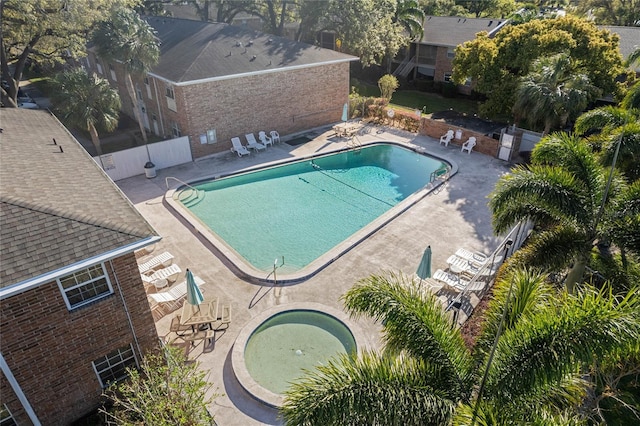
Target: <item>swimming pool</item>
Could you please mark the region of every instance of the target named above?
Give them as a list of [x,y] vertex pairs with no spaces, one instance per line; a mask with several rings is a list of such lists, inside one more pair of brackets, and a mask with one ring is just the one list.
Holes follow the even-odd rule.
[[[419,191],[430,187],[433,173],[451,165],[439,159],[390,143],[379,143],[369,146],[306,159],[191,185],[199,191],[196,197],[182,197],[179,190],[173,195],[204,227],[212,232],[215,246],[242,270],[251,270],[262,279],[271,271],[277,258],[278,274],[287,275],[309,269],[316,270],[346,251],[360,240],[343,243],[392,210],[396,210],[400,203]],[[338,253],[326,254],[339,246]],[[385,222],[377,225],[370,233],[382,226]],[[237,265],[238,261],[247,265]]]

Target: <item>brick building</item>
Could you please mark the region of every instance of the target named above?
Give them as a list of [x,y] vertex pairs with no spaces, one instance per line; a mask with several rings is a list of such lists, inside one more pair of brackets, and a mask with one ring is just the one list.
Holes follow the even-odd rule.
[[[348,101],[350,64],[357,57],[226,24],[161,17],[148,17],[147,21],[156,31],[160,42],[160,59],[144,79],[134,82],[137,93],[137,103],[144,125],[152,133],[165,138],[189,136],[193,157],[197,158],[231,149],[230,138],[252,132],[276,130],[282,135],[291,134],[319,126],[340,121],[343,104]],[[133,110],[125,87],[123,70],[118,63],[107,63],[90,51],[86,64],[87,68],[105,77],[118,88],[122,98],[124,112],[133,117]]]
[[66,425],[98,407],[103,388],[111,381],[122,377],[125,366],[136,365],[143,353],[157,346],[158,338],[133,251],[159,241],[159,236],[67,130],[48,111],[1,108],[0,113],[1,133],[0,202],[0,424],[39,425]]
[[[455,55],[455,47],[476,38],[476,34],[484,30],[492,37],[509,22],[505,19],[474,18],[438,16],[427,16],[424,22],[424,33],[422,39],[417,42],[412,42],[404,57],[403,61],[397,68],[394,74],[413,79],[424,79],[439,82],[447,82],[451,80],[453,66],[452,62]],[[471,94],[471,81],[466,84],[458,86],[458,91],[467,94]]]

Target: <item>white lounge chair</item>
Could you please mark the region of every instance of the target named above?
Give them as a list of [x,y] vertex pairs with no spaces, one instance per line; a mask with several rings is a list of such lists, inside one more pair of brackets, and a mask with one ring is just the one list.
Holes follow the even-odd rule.
[[487,260],[487,256],[481,253],[477,252],[473,252],[463,248],[459,248],[455,253],[455,255],[468,261],[472,263],[476,267],[481,267]]
[[441,269],[437,269],[433,275],[433,279],[434,279],[443,283],[451,289],[455,291],[461,291],[465,288],[469,281],[462,280],[456,275],[445,271]]
[[445,144],[443,145],[448,146],[448,143],[453,139],[454,135],[454,131],[451,129],[449,129],[445,134],[440,137],[440,144]]
[[278,132],[274,130],[270,132],[272,142],[275,143],[279,143],[280,141],[280,137]]
[[267,136],[265,132],[264,131],[260,131],[259,134],[259,139],[264,146],[265,144],[265,147],[269,145],[273,146],[273,142],[271,138]]
[[[185,280],[175,285],[167,291],[149,294],[148,297],[152,310],[169,308],[171,310],[178,309],[181,305],[181,300],[186,297],[187,289],[187,282]],[[199,276],[193,276],[197,286],[200,287],[205,283]]]
[[461,150],[461,152],[464,152],[465,150],[470,154],[473,148],[475,147],[476,143],[476,137],[471,137],[462,145]]
[[145,274],[161,265],[167,267],[171,265],[173,260],[174,256],[166,251],[138,265],[139,267],[139,271],[141,274]]
[[245,135],[248,144],[247,147],[254,150],[254,151],[258,151],[266,149],[266,146],[256,141],[255,136],[252,134],[254,133],[250,133]]
[[154,281],[161,279],[165,279],[170,282],[173,282],[182,271],[178,265],[173,264],[169,266],[158,270],[149,275],[145,274],[141,274],[142,281],[147,284],[153,284]]
[[237,153],[238,156],[241,157],[245,155],[249,155],[250,151],[243,145],[242,144],[239,137],[234,137],[232,138],[231,139],[232,145],[231,151]]

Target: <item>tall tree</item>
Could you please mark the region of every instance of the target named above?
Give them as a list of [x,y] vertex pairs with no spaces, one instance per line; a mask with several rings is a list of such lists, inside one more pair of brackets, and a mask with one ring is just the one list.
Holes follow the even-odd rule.
[[17,94],[19,82],[28,63],[47,65],[64,62],[68,57],[77,58],[85,55],[85,48],[88,35],[96,22],[106,18],[114,7],[125,7],[133,5],[138,0],[97,0],[85,1],[49,0],[1,0],[0,5],[0,20],[1,24],[0,45],[0,56],[2,79],[7,82],[8,88],[0,88],[3,103],[7,106],[17,106]]
[[580,12],[593,18],[597,24],[602,25],[635,26],[640,26],[640,0],[582,0],[577,3],[577,10]]
[[573,64],[579,64],[574,70],[586,75],[593,86],[597,87],[603,94],[618,94],[619,88],[616,78],[625,72],[618,46],[618,36],[606,30],[600,30],[593,23],[573,17],[552,19],[535,20],[519,25],[505,27],[491,39],[486,32],[479,33],[475,39],[457,47],[453,65],[453,76],[456,81],[462,83],[469,77],[476,83],[475,90],[486,95],[488,99],[482,106],[482,113],[491,116],[509,113],[516,100],[515,96],[519,79],[530,72],[534,63],[538,58],[566,52]]
[[569,119],[575,119],[600,92],[591,85],[587,76],[576,71],[568,55],[562,53],[550,57],[540,58],[535,61],[529,74],[521,78],[516,94],[516,99],[513,109],[517,123],[520,117],[525,117],[533,127],[539,122],[543,122],[544,128],[543,133],[547,135],[553,126],[564,127]]
[[[519,263],[558,271],[570,267],[564,284],[569,292],[573,292],[575,285],[581,281],[593,250],[599,242],[611,242],[619,247],[626,247],[638,254],[637,248],[628,247],[629,241],[617,239],[613,229],[621,224],[610,221],[623,207],[616,201],[630,192],[624,181],[616,176],[608,185],[609,169],[601,166],[597,157],[585,141],[576,136],[563,133],[554,133],[540,140],[532,152],[532,166],[515,168],[512,173],[504,176],[498,181],[489,202],[493,217],[493,225],[496,233],[503,233],[520,220],[531,220],[539,227],[530,237],[529,243],[519,250]],[[634,224],[630,222],[628,232],[635,234]]]
[[109,82],[93,73],[89,75],[82,69],[71,70],[57,75],[53,83],[52,99],[55,111],[60,114],[61,120],[67,124],[88,131],[98,155],[102,155],[102,150],[98,130],[113,131],[117,127],[121,103],[117,91],[110,86]]
[[616,168],[621,171],[630,182],[640,179],[640,109],[626,109],[619,107],[607,106],[591,110],[581,115],[576,121],[573,131],[578,135],[588,136],[591,145],[600,155],[601,164],[606,166],[611,165],[619,144],[619,153],[616,163]]
[[419,2],[416,0],[397,0],[396,10],[392,21],[395,23],[399,23],[405,30],[408,34],[410,39],[414,41],[422,39],[424,32],[424,28],[423,28],[425,17],[425,13],[419,6]]
[[159,60],[159,47],[155,32],[151,26],[132,10],[128,9],[119,9],[112,15],[110,20],[102,21],[98,26],[93,37],[99,56],[109,61],[120,62],[123,66],[125,73],[125,84],[132,103],[134,116],[139,125],[144,142],[147,143],[147,137],[143,122],[141,118],[135,90],[132,79],[132,74],[138,77],[143,77]]
[[462,6],[456,4],[455,0],[420,0],[421,7],[422,7],[426,15],[437,16],[462,16],[467,13],[466,9]]
[[[497,283],[484,326],[483,341],[498,340],[492,357],[487,343],[480,344],[472,351],[466,348],[460,332],[434,296],[423,291],[417,283],[407,283],[403,277],[372,276],[362,280],[344,296],[346,308],[352,316],[369,315],[383,325],[385,347],[383,353],[366,353],[363,357],[345,356],[320,367],[293,385],[287,393],[282,413],[288,425],[336,424],[342,425],[385,424],[422,425],[448,425],[454,416],[457,424],[469,424],[476,408],[478,424],[562,424],[562,415],[573,416],[586,392],[585,382],[581,378],[593,361],[634,343],[640,335],[640,298],[635,290],[622,300],[604,290],[599,292],[587,286],[574,295],[562,294],[557,298],[550,297],[555,291],[545,283],[545,276],[532,272],[522,272]],[[477,385],[483,385],[482,399],[477,401]]]
[[330,29],[334,30],[342,41],[343,50],[358,56],[364,67],[375,64],[379,66],[385,57],[394,57],[400,48],[408,43],[408,37],[404,36],[402,25],[393,22],[396,9],[396,0],[343,0],[330,3],[331,7],[329,14],[332,20]]

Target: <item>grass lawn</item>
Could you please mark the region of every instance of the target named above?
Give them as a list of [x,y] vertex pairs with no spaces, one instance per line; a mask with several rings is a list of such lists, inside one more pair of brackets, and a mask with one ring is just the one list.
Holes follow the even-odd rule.
[[[420,110],[426,106],[426,113],[430,114],[434,112],[442,111],[452,109],[458,112],[465,113],[472,115],[478,112],[478,102],[463,98],[446,98],[438,94],[411,90],[399,90],[394,93],[391,99],[390,105],[398,109],[404,109],[409,111]],[[365,96],[380,97],[380,92],[377,86],[362,84],[357,85],[357,90],[360,95]]]

